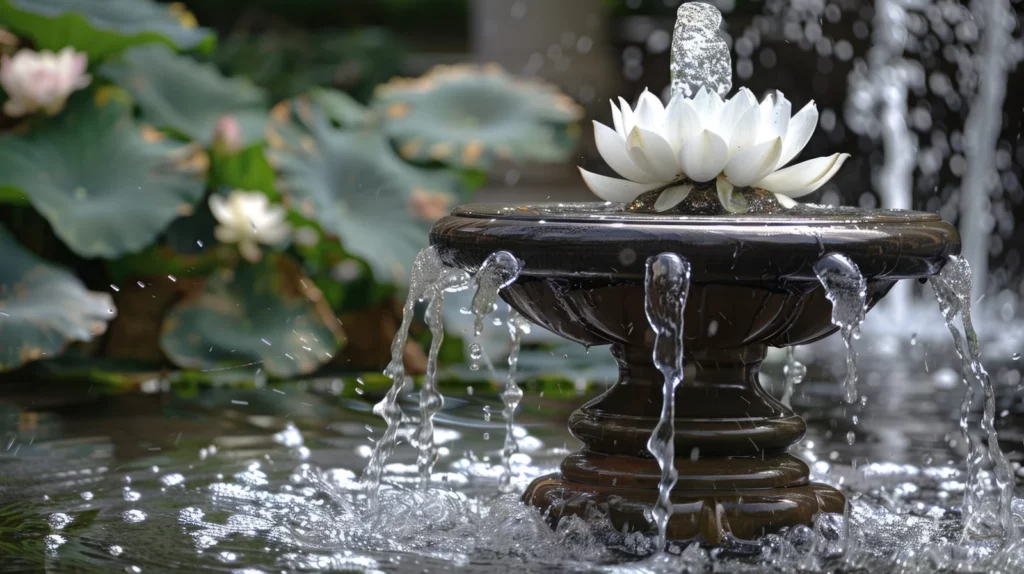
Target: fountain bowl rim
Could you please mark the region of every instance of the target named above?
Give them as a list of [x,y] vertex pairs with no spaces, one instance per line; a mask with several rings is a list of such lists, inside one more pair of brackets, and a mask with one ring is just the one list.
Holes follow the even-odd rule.
[[[520,277],[585,278],[612,280],[643,280],[646,259],[661,252],[676,252],[691,261],[694,282],[772,285],[783,287],[795,283],[818,283],[813,264],[827,253],[843,253],[856,263],[868,282],[926,278],[939,272],[949,256],[959,253],[960,241],[957,229],[933,213],[848,209],[826,211],[813,208],[784,216],[664,216],[613,211],[607,203],[541,205],[477,204],[460,207],[434,225],[429,238],[446,264],[463,269],[476,269],[493,251],[508,250],[524,263]],[[549,215],[545,208],[562,205],[563,212]],[[568,205],[580,210],[564,214]]]
[[718,215],[691,215],[631,212],[625,209],[625,203],[595,202],[537,202],[528,204],[506,203],[472,203],[459,206],[452,210],[450,216],[457,217],[514,220],[526,222],[551,223],[625,224],[679,226],[749,225],[756,226],[801,226],[934,223],[944,221],[937,213],[894,209],[868,209],[845,206],[837,207],[802,204],[780,213],[761,213]]

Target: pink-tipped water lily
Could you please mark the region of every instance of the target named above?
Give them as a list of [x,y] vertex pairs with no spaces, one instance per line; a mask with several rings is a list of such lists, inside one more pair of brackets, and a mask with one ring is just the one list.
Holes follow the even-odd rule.
[[257,262],[263,256],[258,244],[274,245],[282,243],[292,231],[286,220],[286,211],[282,206],[270,204],[269,198],[261,192],[235,190],[226,198],[216,194],[210,195],[209,204],[212,212],[219,224],[215,229],[215,236],[221,243],[237,243],[242,257],[251,262]]
[[57,53],[45,50],[40,52],[24,48],[11,57],[4,55],[0,58],[0,84],[8,98],[4,103],[3,112],[10,117],[19,117],[31,114],[41,110],[50,115],[55,115],[62,110],[70,94],[89,85],[91,77],[85,73],[87,66],[87,56],[70,48],[65,48]]
[[785,167],[807,144],[818,121],[818,113],[813,101],[791,116],[791,103],[778,91],[759,103],[749,89],[743,88],[724,102],[716,93],[701,89],[693,99],[677,95],[666,106],[648,90],[642,94],[634,110],[620,97],[619,106],[611,102],[614,129],[595,121],[595,139],[600,154],[612,169],[625,179],[618,179],[580,170],[587,186],[605,201],[627,203],[650,191],[663,190],[655,204],[655,210],[666,211],[687,197],[695,184],[714,181],[722,204],[729,210],[733,204],[732,194],[735,187],[757,187],[773,193],[784,207],[796,206],[795,199],[813,192],[831,179],[850,155],[839,153]]

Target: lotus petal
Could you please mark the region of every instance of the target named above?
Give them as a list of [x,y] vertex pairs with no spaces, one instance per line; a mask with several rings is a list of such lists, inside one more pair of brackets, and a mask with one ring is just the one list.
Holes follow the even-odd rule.
[[782,143],[782,138],[777,137],[772,139],[742,150],[729,160],[724,170],[726,176],[733,185],[742,187],[747,186],[762,179],[773,171],[778,162],[781,153]]
[[641,95],[636,109],[634,115],[636,121],[636,125],[645,129],[659,133],[663,130],[665,121],[665,108],[661,101],[653,94],[646,90]]
[[638,167],[634,164],[627,151],[626,142],[624,138],[607,126],[595,121],[594,125],[595,141],[598,151],[607,164],[617,173],[624,178],[641,183],[652,183],[659,180]]
[[606,201],[621,203],[629,203],[642,194],[660,187],[662,183],[651,183],[643,184],[596,174],[583,169],[579,168],[580,173],[589,189],[596,195]]
[[732,204],[732,196],[735,187],[724,177],[720,177],[716,179],[716,189],[719,200],[726,209]]
[[629,136],[636,124],[635,116],[632,109],[623,98],[619,97],[620,106],[620,110],[622,117],[622,124],[623,130],[622,134],[624,138]]
[[764,99],[760,104],[761,120],[758,139],[762,141],[772,138],[785,136],[791,114],[791,103],[786,99],[781,91],[776,91]]
[[626,148],[630,158],[635,166],[662,182],[669,182],[677,178],[680,168],[675,152],[665,139],[657,133],[637,126],[632,131],[626,141]]
[[761,111],[757,104],[747,109],[740,120],[736,123],[731,132],[724,133],[731,133],[729,144],[729,157],[731,158],[744,149],[750,148],[757,144],[757,137],[760,123]]
[[774,194],[776,198],[783,207],[787,209],[790,209],[798,205],[798,202],[791,198],[787,196],[780,194]]
[[717,121],[720,111],[724,104],[718,94],[703,87],[702,86],[693,100],[693,106],[706,128],[717,128]]
[[765,177],[755,185],[773,193],[780,194],[794,198],[801,197],[815,191],[831,179],[850,156],[844,153],[838,153],[827,157],[817,158],[805,161],[775,172]]
[[660,195],[653,206],[656,212],[663,212],[674,207],[687,198],[692,191],[694,185],[687,183],[664,190]]
[[728,146],[723,138],[714,132],[705,129],[695,137],[691,138],[683,143],[680,150],[680,161],[684,173],[692,180],[696,182],[710,181],[720,174],[727,161],[728,151]]
[[610,100],[609,101],[612,111],[613,125],[617,133],[624,139],[626,135],[623,126],[623,118],[622,113],[614,101]]
[[702,123],[690,100],[678,95],[671,100],[666,111],[666,121],[664,133],[668,142],[678,152],[683,142],[695,137],[703,128]]
[[[755,97],[747,88],[741,88],[738,92],[724,104],[718,118],[717,127],[717,131],[724,134],[731,134],[735,128],[743,129],[746,124],[742,120],[744,116],[751,108],[756,109],[759,107]],[[758,113],[757,120],[756,126],[760,126],[760,116]],[[753,131],[756,138],[756,130],[752,130],[748,129],[744,131]]]
[[812,135],[817,124],[819,115],[815,103],[811,101],[792,117],[783,140],[783,148],[779,163],[779,167],[787,165],[805,147]]

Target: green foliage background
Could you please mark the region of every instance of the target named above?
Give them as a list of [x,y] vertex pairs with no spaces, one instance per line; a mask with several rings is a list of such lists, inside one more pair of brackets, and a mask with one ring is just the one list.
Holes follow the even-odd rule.
[[[68,47],[88,56],[89,87],[71,95],[62,113],[0,119],[0,371],[55,357],[74,344],[78,358],[117,356],[206,371],[246,365],[280,378],[312,373],[345,348],[349,336],[377,336],[345,333],[336,316],[379,306],[402,292],[412,258],[427,242],[427,231],[440,210],[468,199],[483,180],[492,159],[562,161],[575,144],[574,107],[554,91],[525,91],[512,76],[471,66],[453,68],[424,80],[396,84],[382,100],[378,86],[403,73],[409,46],[395,39],[439,34],[428,26],[461,26],[469,16],[465,0],[354,0],[327,10],[320,0],[161,3],[150,0],[0,0],[0,27],[19,39],[18,49],[57,51]],[[257,191],[285,209],[295,236],[279,248],[264,246],[261,262],[243,261],[234,245],[218,243],[212,231],[218,223],[206,203],[211,194],[229,194],[234,190]],[[433,154],[402,153],[409,132],[430,144]],[[236,142],[214,134],[224,120],[236,124],[240,134]],[[287,14],[288,25],[271,25],[277,14]],[[412,133],[399,123],[416,117]],[[238,22],[242,13],[258,15]]]

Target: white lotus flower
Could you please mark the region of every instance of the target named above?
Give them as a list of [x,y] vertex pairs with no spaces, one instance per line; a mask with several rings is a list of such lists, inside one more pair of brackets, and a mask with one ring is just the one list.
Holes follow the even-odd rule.
[[89,85],[91,77],[85,73],[87,66],[87,56],[70,48],[65,48],[56,54],[46,50],[39,52],[24,48],[11,57],[4,55],[0,59],[0,83],[8,98],[3,107],[4,113],[11,117],[18,117],[34,113],[40,109],[49,115],[55,115],[62,110],[70,94]]
[[219,224],[214,230],[216,238],[223,243],[237,243],[242,257],[251,262],[258,262],[262,256],[259,244],[275,245],[283,242],[290,234],[290,227],[285,220],[287,210],[277,205],[271,205],[268,197],[261,192],[235,190],[226,198],[216,194],[210,196],[209,203],[212,212]]
[[693,99],[675,95],[666,108],[657,97],[647,91],[642,94],[635,111],[620,97],[620,107],[611,102],[614,129],[594,121],[597,149],[610,167],[625,179],[607,177],[580,169],[585,182],[594,193],[606,201],[628,203],[649,191],[664,189],[655,204],[655,210],[664,211],[679,203],[691,192],[693,184],[715,180],[719,197],[728,210],[732,206],[733,188],[751,186],[771,191],[785,208],[797,205],[793,199],[809,194],[831,179],[850,155],[840,154],[810,160],[784,168],[803,148],[809,140],[818,121],[818,113],[813,101],[791,117],[791,104],[779,91],[759,103],[749,89],[743,88],[725,102],[716,93],[701,89]]

